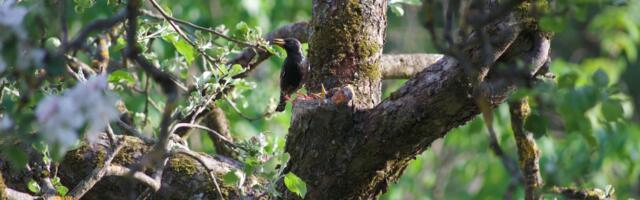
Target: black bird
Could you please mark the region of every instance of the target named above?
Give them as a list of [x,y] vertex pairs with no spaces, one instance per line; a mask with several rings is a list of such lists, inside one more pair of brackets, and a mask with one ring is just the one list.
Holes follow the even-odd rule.
[[290,95],[297,91],[302,87],[303,83],[304,74],[306,71],[304,68],[304,56],[302,52],[301,43],[297,39],[293,38],[288,38],[284,39],[275,39],[271,42],[284,48],[287,54],[281,71],[280,78],[280,88],[281,90],[279,103],[276,109],[277,112],[281,112],[285,110],[286,102],[290,97]]

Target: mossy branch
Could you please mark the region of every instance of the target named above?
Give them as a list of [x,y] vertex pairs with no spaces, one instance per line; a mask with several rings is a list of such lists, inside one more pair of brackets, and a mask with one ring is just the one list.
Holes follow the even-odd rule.
[[527,98],[523,98],[518,100],[509,102],[512,129],[514,134],[518,151],[519,161],[520,167],[524,176],[525,182],[525,200],[534,200],[541,199],[540,192],[543,182],[540,172],[539,164],[540,152],[531,132],[527,132],[524,128],[524,122],[530,113],[530,109]]

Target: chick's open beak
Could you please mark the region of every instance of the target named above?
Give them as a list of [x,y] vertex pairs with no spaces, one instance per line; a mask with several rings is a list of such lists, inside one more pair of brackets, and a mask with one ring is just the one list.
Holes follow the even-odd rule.
[[282,39],[279,38],[275,39],[274,39],[270,42],[273,44],[280,45],[278,46],[283,46],[285,43],[286,42]]

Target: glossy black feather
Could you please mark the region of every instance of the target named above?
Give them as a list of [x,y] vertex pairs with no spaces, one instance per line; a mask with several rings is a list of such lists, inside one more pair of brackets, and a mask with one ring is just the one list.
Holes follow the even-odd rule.
[[304,54],[303,56],[300,42],[297,39],[289,38],[284,40],[285,42],[283,47],[287,53],[281,72],[280,77],[280,86],[281,92],[280,97],[280,101],[275,111],[281,112],[285,110],[286,101],[290,95],[294,93],[303,86],[304,68]]

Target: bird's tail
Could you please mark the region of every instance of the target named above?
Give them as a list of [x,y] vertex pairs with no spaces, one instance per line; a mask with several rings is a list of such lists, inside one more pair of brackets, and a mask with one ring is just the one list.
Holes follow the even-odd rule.
[[279,102],[277,108],[274,110],[277,112],[281,112],[285,110],[285,108],[287,100],[286,95],[283,93],[281,93]]

